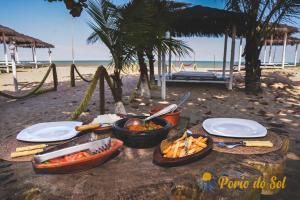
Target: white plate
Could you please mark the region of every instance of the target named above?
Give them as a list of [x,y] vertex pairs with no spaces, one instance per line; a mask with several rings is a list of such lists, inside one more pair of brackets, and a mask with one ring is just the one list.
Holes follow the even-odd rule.
[[267,132],[267,129],[263,126],[255,121],[251,120],[242,119],[234,118],[210,118],[212,119],[208,119],[203,122],[203,127],[208,133],[213,135],[225,137],[244,138],[251,138],[262,137],[266,136]]
[[19,140],[30,142],[50,142],[66,140],[72,138],[76,136],[78,132],[75,130],[75,126],[83,125],[82,124],[82,122],[74,121],[63,121],[59,122],[51,122],[39,123],[31,126],[24,129],[18,134],[16,138]]

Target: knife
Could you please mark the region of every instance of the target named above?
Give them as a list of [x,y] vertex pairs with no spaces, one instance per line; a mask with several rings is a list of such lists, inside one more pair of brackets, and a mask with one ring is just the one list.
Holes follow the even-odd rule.
[[61,149],[47,153],[36,155],[34,157],[35,162],[37,163],[41,163],[46,161],[52,159],[67,155],[77,152],[85,150],[88,150],[92,152],[93,153],[97,153],[105,150],[109,148],[110,147],[111,139],[110,137],[107,138],[90,142],[81,144],[74,146]]
[[273,147],[273,143],[270,141],[240,141],[236,142],[214,142],[214,144],[218,144],[217,145],[229,148],[233,148],[237,146],[255,147]]

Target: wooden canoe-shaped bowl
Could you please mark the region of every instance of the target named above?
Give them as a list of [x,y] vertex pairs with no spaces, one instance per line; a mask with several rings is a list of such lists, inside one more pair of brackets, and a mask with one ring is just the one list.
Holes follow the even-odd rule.
[[184,165],[193,162],[197,161],[203,158],[211,152],[213,147],[213,140],[208,136],[199,135],[193,134],[192,136],[196,138],[201,136],[202,137],[206,137],[208,138],[207,147],[200,151],[196,153],[186,156],[179,158],[169,158],[163,157],[163,155],[160,148],[160,145],[157,146],[154,151],[153,156],[153,163],[160,166],[165,167],[174,167]]
[[36,173],[57,174],[63,174],[76,172],[81,171],[88,169],[93,168],[100,165],[119,154],[119,148],[122,147],[123,143],[122,141],[114,138],[112,138],[111,143],[111,148],[107,150],[93,155],[89,157],[80,159],[78,160],[67,162],[48,165],[46,165],[37,164],[33,158],[32,162],[34,170]]

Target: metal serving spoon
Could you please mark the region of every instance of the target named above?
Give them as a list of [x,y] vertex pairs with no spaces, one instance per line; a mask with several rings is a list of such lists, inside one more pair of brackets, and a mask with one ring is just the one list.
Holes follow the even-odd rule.
[[189,92],[185,94],[180,98],[180,100],[178,104],[172,104],[166,107],[144,119],[135,118],[131,118],[126,121],[124,125],[125,128],[128,128],[130,126],[145,125],[145,122],[157,117],[168,113],[173,112],[181,105],[186,102],[186,101],[190,96],[190,92]]

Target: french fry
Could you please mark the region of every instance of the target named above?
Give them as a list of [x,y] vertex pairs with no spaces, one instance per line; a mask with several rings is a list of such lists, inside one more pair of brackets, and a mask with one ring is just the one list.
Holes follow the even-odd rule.
[[188,155],[190,155],[194,153],[195,151],[194,147],[193,149],[189,149],[188,151]]
[[171,150],[165,154],[165,157],[170,158],[172,158],[173,154],[172,150]]
[[199,141],[197,140],[194,142],[199,146],[204,148],[207,147],[207,144]]
[[[197,138],[195,138],[192,136],[187,136],[186,131],[182,136],[173,142],[171,142],[167,145],[165,145],[167,144],[162,142],[161,146],[161,150],[163,154],[164,157],[171,158],[180,158],[186,156],[186,154],[189,155],[200,152],[201,151],[205,148],[207,147],[207,138],[201,136]],[[187,140],[187,147],[188,151],[186,153],[185,143],[185,140]]]
[[179,142],[177,142],[175,146],[174,153],[173,151],[173,156],[171,157],[176,158],[177,153],[179,145]]
[[171,150],[172,146],[171,145],[168,147],[164,150],[163,149],[163,154],[166,154]]
[[181,149],[180,152],[179,157],[184,157],[185,155],[185,149]]
[[187,137],[186,131],[181,137],[176,140],[175,139],[175,143],[183,140]]

